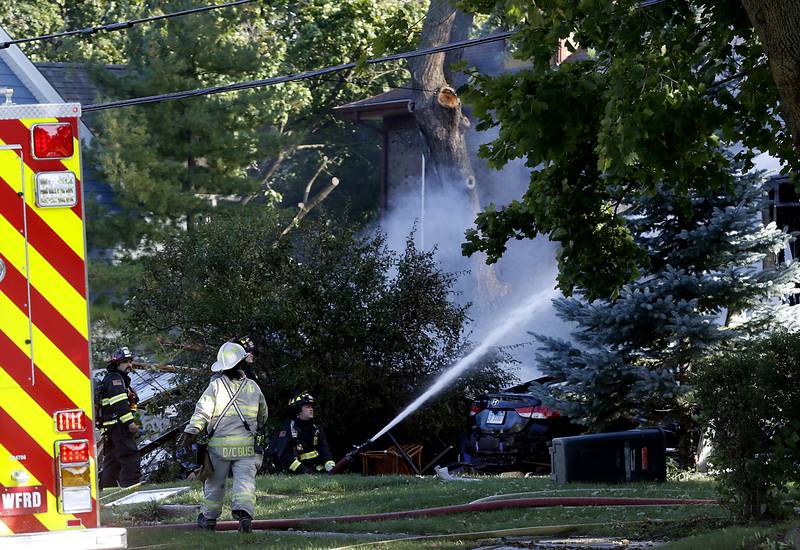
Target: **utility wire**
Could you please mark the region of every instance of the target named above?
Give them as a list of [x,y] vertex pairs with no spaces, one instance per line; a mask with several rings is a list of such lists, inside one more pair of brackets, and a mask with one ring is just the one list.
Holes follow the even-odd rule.
[[58,33],[27,38],[16,39],[0,43],[0,49],[6,49],[12,45],[72,36],[79,35],[86,36],[103,31],[110,32],[128,29],[138,24],[193,14],[250,3],[256,0],[236,0],[236,1],[224,4],[211,5],[202,7],[189,9],[177,12],[144,18],[113,23]]
[[[416,91],[422,91],[435,93],[439,90],[421,88],[409,86],[405,86],[393,85],[385,84],[384,87],[392,89],[400,89]],[[357,83],[352,81],[347,78],[338,78],[340,79],[331,78],[315,77],[320,81],[330,82],[335,83],[341,83],[350,84]]]
[[[240,82],[226,85],[154,95],[90,105],[83,108],[83,112],[90,112],[172,100],[176,100],[268,86],[318,77],[355,68],[357,63],[347,63],[316,70],[258,80]],[[377,58],[368,59],[364,64],[371,65],[424,56],[498,41],[506,39],[513,35],[513,30],[485,37],[457,42],[425,49],[403,52]]]
[[638,8],[645,8],[665,2],[667,0],[642,0],[639,4]]

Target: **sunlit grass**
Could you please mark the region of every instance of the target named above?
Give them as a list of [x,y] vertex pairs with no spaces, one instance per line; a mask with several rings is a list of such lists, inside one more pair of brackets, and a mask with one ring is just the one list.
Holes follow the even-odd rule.
[[783,542],[784,536],[790,529],[798,527],[798,522],[765,526],[747,526],[731,527],[712,532],[687,537],[674,541],[662,546],[662,550],[715,550],[719,549],[746,550],[787,550],[794,547]]
[[[335,548],[383,538],[388,539],[411,535],[442,535],[536,526],[595,524],[586,528],[576,528],[576,534],[619,536],[639,535],[663,540],[730,524],[730,519],[723,508],[713,506],[596,507],[517,508],[491,511],[366,522],[343,522],[329,521],[298,526],[309,532],[302,536],[284,532],[255,533],[250,537],[234,533],[212,533],[197,531],[130,529],[130,547],[160,544],[178,548],[225,548],[229,547],[292,548]],[[258,477],[257,483],[256,519],[275,519],[325,517],[411,510],[461,504],[497,495],[513,495],[528,497],[566,496],[601,496],[716,499],[716,485],[705,477],[677,482],[617,485],[557,484],[544,477],[512,478],[481,475],[476,482],[445,482],[436,477],[389,476],[383,477],[364,477],[357,475],[293,477],[278,475]],[[156,504],[103,508],[103,524],[129,526],[157,523],[193,523],[197,512],[190,508],[182,517],[166,517]],[[149,489],[171,486],[191,486],[192,490],[163,501],[170,504],[199,505],[202,501],[200,482],[176,482],[140,488]],[[453,548],[476,547],[481,545],[448,540],[418,541],[391,544],[391,548]],[[226,503],[221,520],[230,520],[230,510]],[[104,501],[109,502],[127,493],[119,493]],[[330,536],[314,536],[320,532],[335,533]]]

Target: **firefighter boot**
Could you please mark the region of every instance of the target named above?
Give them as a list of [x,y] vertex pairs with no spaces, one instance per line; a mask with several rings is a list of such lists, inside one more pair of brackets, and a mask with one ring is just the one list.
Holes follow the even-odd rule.
[[197,519],[197,524],[199,528],[214,531],[216,527],[216,519],[212,518],[206,518],[201,512]]
[[233,510],[232,513],[233,518],[239,521],[239,532],[244,533],[252,533],[252,516],[247,512],[243,510]]

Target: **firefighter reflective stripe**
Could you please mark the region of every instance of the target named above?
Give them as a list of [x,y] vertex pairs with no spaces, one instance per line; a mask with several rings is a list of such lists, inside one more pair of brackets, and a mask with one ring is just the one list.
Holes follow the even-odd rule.
[[[0,107],[0,254],[8,273],[0,285],[0,485],[14,484],[12,474],[29,478],[25,485],[40,485],[46,493],[46,512],[0,518],[0,535],[65,529],[69,520],[73,520],[77,529],[96,527],[98,523],[93,434],[91,428],[81,432],[55,432],[53,416],[57,410],[81,409],[93,423],[92,383],[90,378],[84,230],[77,117],[18,120],[7,118],[12,110],[18,113],[24,106]],[[90,439],[92,513],[62,514],[58,511],[58,488],[55,478],[55,440]],[[31,126],[39,122],[67,122],[72,126],[76,147],[74,156],[66,160],[35,160],[32,154]],[[75,207],[39,208],[36,197],[36,174],[43,172],[66,172],[75,173],[79,200]],[[63,105],[58,107],[61,113],[67,113]]]
[[291,464],[288,468],[292,471],[296,471],[300,466],[301,468],[302,464],[299,460],[295,459]]
[[194,412],[185,431],[189,433],[198,433],[207,426],[212,436],[209,441],[209,446],[219,449],[225,446],[232,448],[246,446],[252,450],[254,443],[253,433],[246,429],[233,406],[225,384],[230,384],[235,400],[251,429],[256,429],[265,423],[267,416],[266,401],[257,384],[249,379],[228,382],[224,375],[217,375],[212,377],[211,381],[196,404]]
[[246,436],[212,437],[207,444],[211,447],[220,447],[228,445],[232,446],[245,445],[253,445],[253,436]]
[[102,426],[106,427],[111,426],[118,423],[118,420],[114,419],[115,420],[106,421],[102,422]]
[[249,502],[255,504],[256,500],[256,495],[251,492],[237,492],[231,494],[232,500],[244,501]]
[[205,506],[208,511],[219,512],[222,510],[223,502],[221,501],[214,501],[203,498],[203,502]]
[[319,455],[318,451],[314,450],[314,451],[307,452],[299,455],[299,459],[302,460],[309,460],[315,458],[317,458]]
[[128,399],[127,393],[122,393],[118,394],[109,398],[103,398],[101,401],[101,405],[105,406],[109,406],[114,404]]
[[335,467],[335,462],[331,460],[329,460],[324,464],[324,468],[328,471]]
[[129,412],[125,414],[121,416],[120,415],[119,421],[123,423],[125,423],[133,420],[134,416],[132,412]]

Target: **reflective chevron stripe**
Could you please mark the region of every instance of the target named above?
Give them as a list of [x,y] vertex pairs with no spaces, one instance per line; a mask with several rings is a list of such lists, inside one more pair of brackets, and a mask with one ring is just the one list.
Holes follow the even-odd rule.
[[[79,105],[13,105],[9,107],[0,105],[0,260],[5,268],[5,276],[0,281],[0,492],[9,484],[16,487],[41,487],[43,512],[27,514],[22,510],[5,511],[0,517],[0,535],[98,527],[99,513],[95,495],[96,477],[92,423],[93,414],[89,351],[89,336],[82,187],[78,135]],[[56,441],[72,439],[90,439],[91,489],[92,512],[69,514],[59,512],[60,489],[56,475],[57,466]],[[32,154],[32,126],[43,122],[67,122],[73,127],[75,156],[62,160],[35,160]],[[79,200],[75,207],[39,208],[36,199],[36,174],[43,172],[66,172],[72,172],[75,176]],[[54,418],[55,411],[82,409],[88,417],[87,430],[75,432],[56,432]],[[29,118],[18,118],[22,112],[37,113]]]

